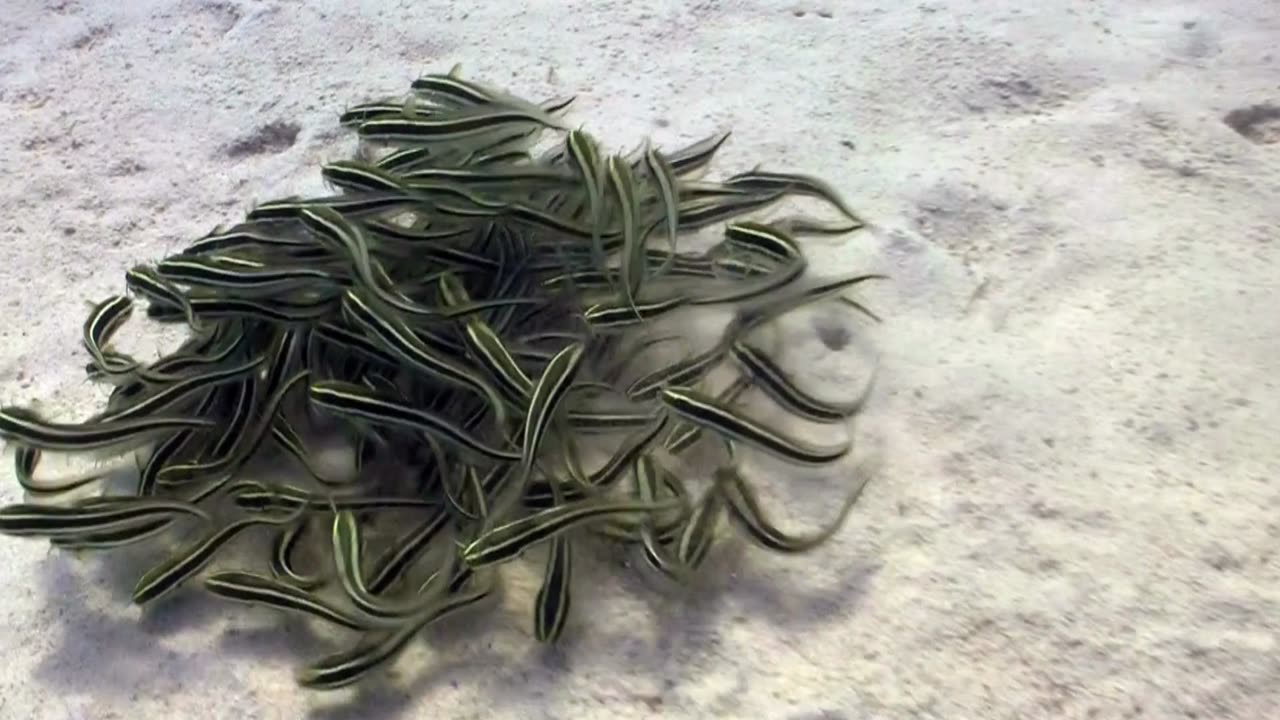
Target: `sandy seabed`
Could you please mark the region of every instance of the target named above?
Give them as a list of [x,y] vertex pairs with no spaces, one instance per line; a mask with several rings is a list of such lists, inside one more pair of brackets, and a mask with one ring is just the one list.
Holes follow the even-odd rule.
[[[186,592],[143,613],[126,602],[139,558],[77,559],[16,538],[0,541],[0,718],[776,718],[780,720],[1280,717],[1280,440],[1280,6],[1275,0],[962,2],[703,0],[696,2],[281,2],[7,0],[0,15],[0,403],[33,403],[61,418],[87,415],[102,393],[84,381],[78,338],[86,301],[121,291],[126,268],[155,260],[264,199],[319,192],[318,164],[352,151],[335,118],[343,106],[404,90],[415,75],[462,63],[466,74],[532,97],[577,93],[570,115],[620,151],[648,136],[669,145],[732,128],[715,173],[763,165],[827,177],[873,223],[869,231],[808,244],[819,274],[882,270],[894,278],[864,296],[887,320],[873,329],[814,312],[784,326],[790,364],[805,367],[814,390],[847,391],[857,355],[871,342],[882,355],[881,389],[855,435],[876,473],[845,531],[812,555],[780,559],[737,542],[722,547],[699,585],[685,594],[654,588],[604,561],[580,573],[575,615],[560,648],[537,647],[524,608],[535,579],[512,582],[509,606],[413,646],[388,677],[354,692],[311,694],[294,687],[293,669],[325,648],[279,617]],[[831,483],[784,477],[776,492],[797,524],[831,506]],[[0,504],[20,500],[5,454]]]

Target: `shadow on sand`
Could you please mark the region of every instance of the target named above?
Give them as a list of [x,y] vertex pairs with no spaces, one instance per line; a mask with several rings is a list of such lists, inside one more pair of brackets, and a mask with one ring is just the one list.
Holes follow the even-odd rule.
[[[524,620],[488,606],[452,618],[450,624],[429,628],[389,671],[375,673],[352,689],[316,694],[308,702],[313,720],[391,720],[401,717],[439,689],[478,683],[493,715],[505,708],[523,713],[546,703],[578,666],[613,682],[656,689],[630,696],[659,713],[666,697],[678,692],[689,667],[702,667],[718,656],[722,629],[749,616],[796,632],[816,632],[855,613],[878,568],[855,562],[815,582],[790,577],[782,584],[756,551],[734,537],[718,544],[691,587],[657,587],[643,566],[619,573],[619,564],[640,564],[619,555],[583,557],[575,574],[576,615],[558,646],[541,646],[530,638]],[[352,636],[326,637],[307,621],[229,602],[201,593],[192,583],[141,611],[129,602],[134,581],[157,557],[155,550],[130,549],[79,559],[55,552],[42,567],[41,584],[50,604],[57,607],[60,635],[37,669],[38,680],[58,688],[94,694],[131,693],[144,688],[151,696],[179,693],[197,677],[201,685],[235,685],[237,664],[216,661],[224,653],[262,663],[294,667],[343,648]],[[620,595],[640,604],[636,622],[592,622],[589,588],[608,588],[601,595]],[[176,636],[208,638],[208,642],[183,643],[194,651],[178,652]]]

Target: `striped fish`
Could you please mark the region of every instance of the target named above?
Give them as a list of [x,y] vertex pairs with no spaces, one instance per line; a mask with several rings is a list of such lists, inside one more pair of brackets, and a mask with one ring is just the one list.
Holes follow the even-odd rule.
[[699,426],[716,432],[730,439],[742,442],[784,459],[799,463],[816,465],[834,462],[845,456],[851,450],[851,443],[847,442],[826,446],[814,445],[784,435],[738,412],[709,396],[686,387],[667,387],[661,391],[660,398],[663,404],[678,417]]

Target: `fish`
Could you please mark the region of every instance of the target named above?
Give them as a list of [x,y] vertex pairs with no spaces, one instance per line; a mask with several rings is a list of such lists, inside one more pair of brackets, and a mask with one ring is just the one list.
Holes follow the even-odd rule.
[[188,296],[170,282],[161,277],[155,269],[142,265],[131,267],[126,273],[126,287],[131,291],[145,296],[151,305],[148,309],[148,315],[151,316],[151,310],[158,308],[166,308],[181,313],[181,317],[193,328],[198,326]]
[[132,601],[139,606],[149,604],[169,594],[209,564],[218,551],[247,528],[263,524],[285,524],[294,521],[299,514],[295,512],[280,518],[265,516],[253,516],[242,518],[216,529],[212,529],[192,543],[146,571],[136,584],[132,594]]
[[368,120],[378,117],[425,114],[429,114],[433,111],[429,106],[406,103],[397,99],[386,99],[361,103],[346,109],[339,115],[338,122],[341,127],[355,127]]
[[727,354],[726,341],[733,337],[731,328],[720,341],[701,352],[686,357],[676,362],[649,372],[633,381],[625,390],[626,398],[636,401],[650,400],[656,397],[664,387],[689,385],[695,383],[705,377],[720,364]]
[[838,277],[788,295],[774,298],[768,302],[752,304],[739,308],[733,323],[738,333],[743,336],[755,329],[788,313],[809,305],[834,298],[849,302],[841,293],[855,286],[871,280],[888,279],[888,276],[877,273],[865,273]]
[[460,424],[443,416],[428,412],[380,395],[354,384],[338,381],[319,381],[310,387],[310,399],[317,406],[344,416],[369,422],[395,425],[424,432],[480,456],[500,461],[520,461],[520,453],[491,446],[466,431]]
[[350,630],[369,630],[369,625],[357,616],[324,600],[311,591],[286,582],[253,573],[238,571],[223,571],[208,576],[203,583],[204,588],[213,595],[238,602],[264,606],[286,611],[306,614]]
[[693,298],[686,294],[677,294],[659,300],[635,302],[634,298],[629,302],[620,303],[611,302],[597,303],[590,306],[583,312],[583,318],[594,330],[601,331],[625,328],[645,323],[686,306]]
[[524,488],[528,485],[543,438],[563,399],[570,389],[581,365],[585,347],[580,341],[566,346],[553,357],[532,390],[524,423],[517,486]]
[[[643,522],[638,529],[646,563],[662,574],[677,581],[683,582],[689,577],[691,569],[682,564],[674,550],[667,547],[661,540],[653,522]],[[636,498],[650,503],[657,499],[660,476],[663,472],[650,454],[645,454],[635,458],[631,468]]]
[[290,392],[298,385],[307,381],[311,375],[311,370],[299,370],[272,386],[264,383],[266,397],[253,423],[247,427],[234,444],[235,449],[227,454],[207,460],[166,466],[159,473],[157,481],[161,483],[176,483],[209,477],[221,477],[228,478],[252,456],[269,435],[276,414]]
[[717,482],[706,489],[686,520],[675,544],[675,557],[674,574],[679,578],[687,575],[703,563],[716,539],[717,530],[725,511],[725,495],[721,483]]
[[[703,426],[689,422],[680,422],[675,424],[671,432],[663,442],[663,448],[672,455],[679,455],[698,442],[703,434]],[[744,376],[740,376],[718,394],[716,398],[722,405],[731,405],[748,389],[752,386],[751,378]]]
[[761,255],[783,265],[793,263],[803,258],[803,253],[793,237],[778,228],[762,223],[747,221],[737,221],[726,225],[724,232],[725,242],[731,247],[741,248]]
[[815,397],[799,388],[763,351],[743,340],[737,340],[731,347],[731,355],[753,379],[755,385],[784,407],[799,416],[812,421],[829,423],[840,422],[856,414],[864,407],[872,389],[875,377],[869,379],[858,398],[844,403],[830,403]]
[[577,175],[586,189],[587,206],[590,219],[592,256],[595,266],[604,274],[607,284],[612,285],[612,275],[607,268],[605,251],[602,234],[605,218],[605,191],[604,186],[608,177],[605,164],[601,157],[598,143],[595,138],[580,129],[574,129],[567,134],[566,145],[568,156]]
[[[484,319],[473,315],[464,320],[464,338],[473,355],[484,365],[506,393],[507,397],[522,405],[527,405],[534,388],[534,382],[514,358],[497,333]],[[458,307],[468,304],[471,300],[466,290],[453,273],[445,273],[440,280],[442,294],[450,307]]]
[[706,167],[711,161],[715,154],[731,135],[731,131],[724,131],[712,135],[670,153],[664,153],[666,162],[670,165],[677,175],[683,177],[696,172]]
[[420,497],[406,497],[359,494],[348,491],[342,494],[330,493],[318,494],[293,486],[281,484],[265,484],[255,481],[248,480],[237,482],[232,488],[235,495],[234,503],[239,507],[261,512],[274,509],[283,510],[305,509],[310,510],[321,510],[329,508],[339,508],[345,510],[363,510],[397,508],[429,508],[438,506],[440,502]]
[[751,278],[735,287],[718,292],[699,295],[690,300],[691,305],[705,305],[744,302],[750,300],[759,300],[763,302],[769,297],[800,277],[808,265],[802,256],[759,276]]
[[125,525],[132,525],[143,521],[148,522],[160,517],[167,519],[185,515],[207,523],[212,521],[208,513],[192,503],[172,499],[127,497],[107,498],[71,506],[59,506],[21,503],[0,507],[0,533],[18,536],[64,537],[90,534]]
[[841,528],[860,496],[869,478],[865,477],[859,480],[832,521],[818,530],[806,535],[794,535],[783,532],[767,517],[757,495],[735,467],[723,467],[716,470],[718,483],[725,489],[730,518],[745,531],[748,536],[763,547],[779,553],[796,554],[807,552],[826,542]]
[[851,221],[860,226],[864,224],[862,220],[839,194],[825,181],[808,175],[765,171],[758,167],[749,171],[732,176],[723,182],[726,186],[743,188],[755,192],[768,193],[772,192],[795,193],[814,196],[825,200],[834,206]]
[[616,481],[640,458],[646,457],[657,442],[658,437],[670,422],[670,417],[662,413],[651,417],[649,424],[629,435],[618,450],[599,468],[587,478],[587,484],[594,488],[606,487]]
[[380,624],[390,623],[394,625],[427,609],[430,604],[418,598],[393,602],[372,593],[365,584],[362,558],[363,550],[360,529],[354,514],[349,510],[335,510],[332,533],[332,550],[338,578],[347,596],[358,609]]
[[245,362],[192,374],[135,400],[127,405],[94,417],[92,421],[102,423],[112,423],[143,419],[155,416],[158,412],[170,409],[187,399],[193,394],[213,388],[222,384],[239,380],[256,371],[266,358],[262,355],[256,355]]
[[639,202],[636,194],[635,183],[630,166],[619,156],[611,156],[606,163],[611,186],[617,198],[623,235],[623,243],[620,270],[622,285],[622,297],[629,307],[634,308],[643,282],[646,268],[644,261],[644,241],[639,225]]
[[657,185],[664,213],[662,221],[666,227],[670,255],[656,274],[661,275],[666,273],[673,263],[677,252],[679,224],[679,185],[674,168],[668,162],[652,145],[646,144],[645,153],[645,164]]
[[367,638],[350,649],[327,656],[309,665],[297,673],[296,680],[300,686],[318,690],[330,690],[348,686],[362,679],[375,669],[386,664],[399,654],[412,638],[428,626],[483,600],[491,594],[491,585],[486,583],[441,599],[427,609],[412,617],[390,632]]
[[298,299],[264,298],[257,299],[221,296],[192,298],[186,303],[194,315],[204,320],[241,319],[279,323],[308,323],[330,315],[337,304],[337,292],[330,294],[319,294],[309,298]]
[[370,193],[409,194],[409,189],[405,182],[405,178],[373,165],[359,161],[333,161],[321,166],[321,176],[324,181],[343,191],[358,193]]
[[21,488],[30,496],[49,496],[70,492],[87,485],[102,481],[105,477],[105,473],[91,472],[79,477],[57,482],[39,482],[33,476],[43,454],[40,449],[23,445],[16,445],[14,455],[15,476]]
[[542,583],[535,599],[535,636],[540,642],[555,643],[562,633],[568,617],[571,606],[572,546],[570,539],[563,535],[556,535],[551,541]]
[[247,213],[246,220],[252,222],[275,221],[297,221],[304,210],[322,208],[335,211],[348,218],[357,218],[371,213],[378,214],[413,206],[419,200],[414,195],[406,193],[361,193],[357,194],[345,194],[316,198],[290,198],[259,203]]
[[376,117],[360,124],[358,130],[360,139],[378,141],[445,142],[461,140],[510,129],[514,126],[539,126],[562,129],[560,124],[544,113],[524,109],[500,107],[480,107],[437,114],[425,117]]
[[462,551],[463,562],[469,567],[477,569],[515,558],[537,543],[550,539],[575,527],[613,517],[632,514],[662,512],[678,506],[672,502],[646,503],[629,500],[591,498],[554,507],[516,519],[488,530],[465,545]]
[[165,258],[156,265],[156,270],[166,281],[246,295],[251,293],[256,296],[279,293],[292,289],[312,289],[318,286],[328,288],[339,289],[347,284],[344,278],[329,270],[317,266],[298,264],[248,267],[230,263],[227,259],[205,256]]
[[270,566],[272,574],[276,579],[287,578],[287,583],[290,587],[305,591],[321,586],[325,583],[325,577],[321,575],[304,575],[293,568],[293,553],[308,527],[307,518],[303,517],[278,533],[273,544]]
[[217,230],[189,244],[172,258],[187,258],[205,256],[237,250],[283,250],[291,252],[294,257],[314,257],[323,252],[312,239],[305,237],[293,237],[283,231],[279,223],[250,221],[238,224],[226,230]]
[[80,534],[65,536],[54,536],[50,538],[50,545],[59,549],[74,551],[97,550],[109,550],[146,541],[160,534],[170,528],[175,521],[171,518],[159,518],[114,524]]
[[815,445],[785,435],[754,420],[707,395],[686,387],[664,387],[659,396],[663,404],[678,417],[729,438],[757,448],[783,459],[802,464],[816,465],[834,462],[844,457],[851,450],[851,443],[845,442],[832,445]]
[[110,421],[93,421],[82,423],[60,423],[47,420],[33,410],[17,406],[0,407],[0,438],[21,445],[42,450],[75,452],[119,447],[144,443],[156,434],[184,429],[213,427],[215,423],[205,418],[174,416],[149,416]]
[[695,230],[712,225],[742,214],[763,209],[781,200],[785,193],[778,191],[770,193],[748,193],[719,197],[690,198],[682,201],[679,207],[679,222],[682,230]]
[[434,352],[404,323],[366,298],[362,293],[348,291],[344,297],[342,307],[344,317],[375,339],[394,356],[414,369],[432,378],[473,389],[489,402],[499,426],[505,427],[507,420],[506,405],[497,389],[485,378],[471,369],[440,353]]
[[110,338],[130,317],[133,306],[133,300],[125,295],[113,295],[94,305],[83,327],[83,345],[93,359],[94,366],[101,372],[112,375],[121,375],[126,374],[138,367],[138,362],[126,356],[114,354],[109,357],[104,354],[104,349]]

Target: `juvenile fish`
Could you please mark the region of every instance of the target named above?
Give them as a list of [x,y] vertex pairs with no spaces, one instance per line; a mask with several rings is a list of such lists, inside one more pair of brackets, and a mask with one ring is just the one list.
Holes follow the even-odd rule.
[[644,241],[639,225],[639,208],[634,179],[631,169],[621,157],[611,156],[607,163],[610,181],[619,204],[620,220],[623,232],[623,241],[620,274],[622,282],[623,298],[629,306],[634,307],[643,282],[646,266],[644,259]]
[[377,117],[361,124],[358,129],[359,136],[364,140],[383,141],[443,142],[463,140],[491,133],[508,130],[515,126],[540,126],[563,129],[559,123],[544,113],[515,108],[495,107],[481,107],[425,117]]
[[760,193],[795,193],[817,197],[829,202],[848,218],[859,226],[864,224],[860,218],[828,183],[820,179],[803,174],[772,172],[756,169],[732,176],[723,183],[728,186],[740,188]]
[[484,533],[466,545],[462,551],[462,557],[467,566],[476,569],[515,558],[534,545],[581,525],[630,514],[663,512],[678,507],[677,502],[646,503],[630,500],[592,498],[547,509],[498,526]]
[[553,643],[557,641],[562,633],[571,607],[572,546],[569,538],[564,535],[556,535],[551,542],[542,584],[535,598],[535,636],[540,642]]
[[132,311],[133,301],[126,295],[115,295],[95,304],[83,327],[83,345],[93,359],[95,368],[108,375],[120,375],[127,374],[138,366],[137,361],[120,354],[104,355],[104,347],[123,323],[127,321]]
[[347,596],[360,610],[381,623],[395,623],[428,609],[429,602],[416,598],[407,601],[391,602],[377,596],[365,585],[362,560],[363,548],[359,526],[353,513],[348,510],[335,511],[332,533],[332,548],[338,578]]
[[130,443],[142,443],[155,434],[191,428],[208,428],[214,426],[214,421],[203,418],[148,416],[122,420],[79,423],[59,423],[48,421],[29,409],[14,406],[0,407],[0,439],[43,450],[75,452],[115,447]]
[[95,533],[118,527],[123,524],[154,521],[157,517],[168,519],[183,515],[193,517],[206,522],[211,521],[208,513],[189,502],[156,498],[123,497],[119,498],[104,498],[72,506],[58,506],[31,504],[15,504],[0,508],[0,532],[10,535],[52,537],[70,537]]
[[730,136],[731,131],[725,131],[710,136],[679,149],[665,154],[666,159],[676,173],[682,177],[696,172],[706,167],[711,161],[718,150]]
[[690,303],[692,297],[682,294],[677,294],[660,300],[651,301],[618,303],[614,302],[598,303],[590,306],[583,313],[584,319],[596,330],[615,330],[645,323],[681,308]]
[[564,397],[573,383],[581,364],[585,347],[581,342],[568,345],[554,356],[533,388],[523,430],[523,440],[520,458],[520,472],[516,485],[522,488],[527,487],[533,471],[536,458],[544,436]]
[[303,687],[321,690],[331,690],[351,685],[394,658],[424,628],[454,613],[479,602],[489,595],[492,587],[488,584],[482,584],[472,589],[445,597],[417,615],[407,620],[390,633],[366,639],[349,650],[328,656],[308,666],[298,673],[296,680]]
[[792,535],[780,530],[766,514],[755,492],[735,468],[721,468],[716,471],[719,482],[724,487],[730,510],[730,517],[754,540],[765,548],[781,553],[793,554],[804,553],[817,547],[831,538],[843,525],[859,497],[869,478],[862,478],[842,505],[835,518],[825,526],[807,535]]
[[680,418],[733,439],[758,448],[781,458],[804,464],[823,464],[833,462],[845,456],[852,447],[849,442],[826,446],[813,445],[784,435],[740,413],[704,394],[685,387],[667,387],[661,391],[660,398],[664,405]]
[[646,144],[645,157],[645,164],[657,184],[663,212],[663,222],[666,226],[670,257],[659,269],[657,275],[665,274],[670,268],[677,253],[679,222],[679,187],[675,171],[668,161],[650,145]]
[[144,573],[135,586],[132,596],[133,603],[140,605],[150,603],[170,593],[209,564],[218,551],[243,531],[256,525],[267,524],[281,524],[292,522],[298,514],[294,513],[284,518],[272,518],[264,516],[243,518],[208,533],[187,547]]
[[751,375],[756,384],[777,402],[800,416],[813,421],[830,423],[843,421],[859,412],[865,405],[873,386],[874,376],[857,399],[844,403],[831,403],[821,400],[802,390],[762,351],[742,340],[733,343],[731,350],[732,357]]
[[393,424],[427,433],[481,456],[501,461],[519,461],[521,454],[493,447],[470,434],[456,422],[446,418],[379,395],[354,384],[337,381],[321,381],[312,385],[310,396],[313,403],[327,410],[355,419],[378,424]]
[[310,265],[279,265],[252,267],[237,265],[212,257],[173,257],[162,260],[156,267],[157,272],[167,280],[192,286],[241,293],[265,294],[290,289],[310,289],[317,285],[338,288],[346,284],[343,278],[323,268]]
[[482,376],[438,352],[434,352],[401,321],[367,300],[361,293],[348,291],[343,299],[343,312],[345,317],[378,341],[384,347],[415,370],[448,383],[472,388],[491,404],[500,427],[506,427],[506,406],[497,390]]
[[367,630],[369,625],[356,616],[323,600],[314,593],[282,581],[247,572],[227,571],[213,574],[204,580],[204,587],[213,595],[238,602],[275,608],[280,610],[303,613],[345,628],[356,630]]

